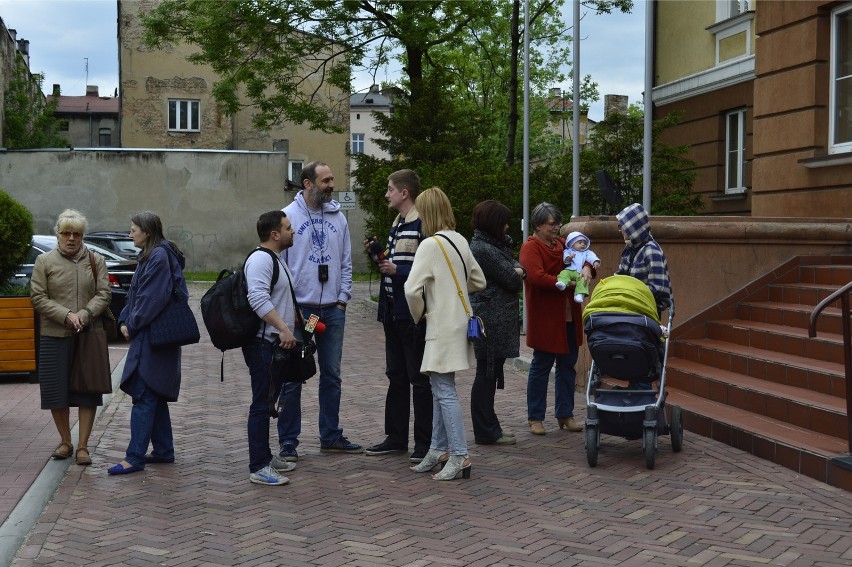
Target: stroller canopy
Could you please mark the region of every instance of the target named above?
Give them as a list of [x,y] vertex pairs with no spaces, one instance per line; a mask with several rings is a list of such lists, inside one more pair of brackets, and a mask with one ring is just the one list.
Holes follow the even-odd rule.
[[648,286],[641,281],[631,276],[623,275],[615,275],[601,279],[594,288],[589,302],[583,311],[583,317],[584,323],[590,315],[597,313],[611,313],[615,312],[645,315],[660,323],[655,300]]

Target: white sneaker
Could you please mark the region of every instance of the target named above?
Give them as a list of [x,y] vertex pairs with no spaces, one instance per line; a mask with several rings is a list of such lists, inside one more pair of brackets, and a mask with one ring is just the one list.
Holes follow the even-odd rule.
[[555,286],[558,290],[563,291],[566,289],[567,285],[566,283],[561,281],[557,281],[555,285]]
[[580,304],[583,303],[584,299],[584,295],[579,293],[574,295],[574,300],[575,302]]
[[297,465],[295,462],[291,462],[287,461],[283,458],[278,456],[273,456],[272,460],[269,466],[275,470],[280,473],[284,473],[293,471]]
[[255,472],[250,474],[250,481],[253,483],[268,485],[281,485],[289,483],[289,479],[281,474],[269,465]]

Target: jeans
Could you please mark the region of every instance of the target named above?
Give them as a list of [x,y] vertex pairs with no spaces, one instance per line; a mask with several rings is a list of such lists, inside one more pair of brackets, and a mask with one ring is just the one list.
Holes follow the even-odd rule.
[[[420,372],[425,343],[422,327],[418,327],[411,321],[384,321],[386,361],[386,372],[389,382],[385,406],[385,433],[392,445],[408,447],[410,412],[410,408],[413,404],[414,422],[414,449],[427,449],[430,445],[432,425],[433,404],[429,378]],[[389,305],[387,312],[389,317],[392,309]]]
[[126,453],[125,461],[134,466],[145,468],[145,457],[150,442],[153,448],[152,454],[157,457],[168,459],[174,458],[174,450],[171,421],[167,401],[148,388],[143,385],[140,397],[133,399],[130,422],[131,437]]
[[[320,442],[322,446],[330,446],[343,436],[343,430],[339,425],[339,414],[341,395],[341,366],[345,319],[345,311],[335,305],[321,306],[301,306],[305,321],[315,312],[326,326],[325,333],[315,335],[319,371],[318,386]],[[301,430],[301,397],[302,383],[285,383],[279,403],[280,412],[277,426],[280,446],[289,445],[296,447]]]
[[555,381],[555,418],[566,418],[573,417],[574,399],[576,374],[574,366],[578,357],[578,349],[575,338],[573,322],[567,322],[568,354],[556,354],[540,350],[534,350],[529,370],[527,390],[528,414],[528,421],[542,421],[545,416],[550,369],[556,364]]
[[492,359],[493,371],[493,376],[489,379],[487,372],[489,360],[485,358],[477,358],[476,374],[471,391],[470,404],[473,429],[475,442],[479,444],[491,444],[504,435],[494,409],[495,396],[498,382],[503,379],[504,366],[505,358]]
[[458,455],[466,456],[468,454],[464,428],[464,419],[455,386],[454,373],[442,373],[430,372],[430,380],[433,397],[433,423],[430,449],[446,450],[450,456]]
[[279,348],[275,343],[258,338],[242,348],[243,355],[250,374],[252,394],[252,399],[248,414],[247,425],[247,430],[249,453],[249,468],[250,474],[256,472],[268,465],[272,459],[272,454],[269,445],[269,431],[270,419],[268,398],[270,383],[269,366],[271,362],[274,349]]

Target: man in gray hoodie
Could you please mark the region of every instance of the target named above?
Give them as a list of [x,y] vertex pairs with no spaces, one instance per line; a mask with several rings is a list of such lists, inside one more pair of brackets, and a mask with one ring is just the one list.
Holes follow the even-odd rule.
[[[329,166],[321,161],[313,161],[303,167],[300,181],[302,188],[293,201],[283,209],[295,229],[294,245],[283,252],[282,257],[294,275],[295,294],[306,321],[314,313],[325,326],[325,331],[315,336],[318,356],[319,374],[318,396],[319,400],[319,431],[321,452],[362,453],[364,448],[347,440],[339,423],[339,412],[342,386],[341,365],[346,307],[351,296],[352,278],[351,244],[347,220],[338,202],[332,199],[334,188],[334,176]],[[282,390],[278,426],[281,459],[292,462],[298,461],[297,445],[301,427],[301,383],[287,383]]]

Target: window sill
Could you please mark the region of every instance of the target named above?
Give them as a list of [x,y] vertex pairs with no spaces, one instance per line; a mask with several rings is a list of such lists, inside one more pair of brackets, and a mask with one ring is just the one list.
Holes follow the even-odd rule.
[[810,169],[852,164],[852,152],[846,153],[828,155],[802,159],[798,160],[799,163]]
[[742,200],[746,200],[747,194],[747,188],[743,188],[742,190],[734,191],[722,194],[711,196],[710,199],[715,202],[738,201]]

